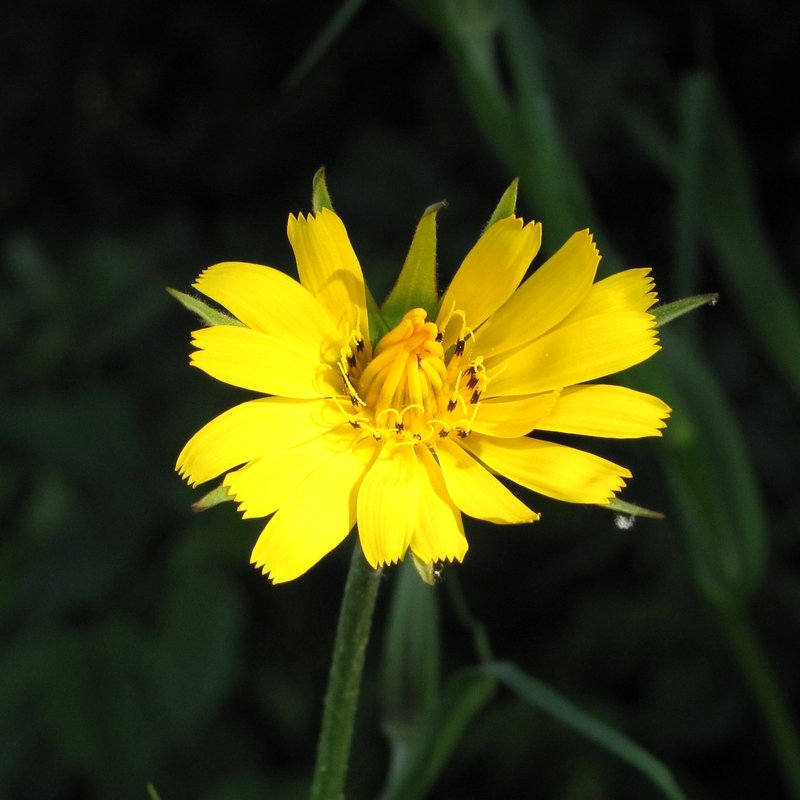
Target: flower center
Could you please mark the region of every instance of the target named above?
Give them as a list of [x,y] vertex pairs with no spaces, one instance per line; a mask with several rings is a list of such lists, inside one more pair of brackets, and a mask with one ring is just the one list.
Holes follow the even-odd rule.
[[350,422],[354,427],[363,428],[378,439],[388,436],[407,441],[424,441],[453,434],[467,436],[482,393],[485,389],[487,378],[480,357],[465,365],[461,364],[465,345],[463,320],[462,329],[451,351],[445,352],[442,343],[449,318],[440,330],[433,322],[426,321],[426,311],[417,307],[406,313],[400,323],[378,342],[370,361],[364,357],[363,342],[358,334],[354,334],[355,351],[351,345],[343,348],[339,368],[345,382],[345,391],[356,411]]

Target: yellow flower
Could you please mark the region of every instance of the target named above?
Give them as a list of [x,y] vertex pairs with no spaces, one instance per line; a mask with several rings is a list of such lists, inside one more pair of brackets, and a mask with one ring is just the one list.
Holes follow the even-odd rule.
[[276,583],[298,578],[345,538],[356,523],[366,560],[374,567],[399,561],[410,550],[423,563],[463,559],[468,547],[460,514],[507,525],[539,519],[494,476],[501,475],[533,491],[568,502],[607,504],[632,473],[623,467],[577,449],[528,436],[531,431],[553,431],[614,438],[658,436],[670,409],[656,397],[618,386],[585,383],[637,364],[658,351],[654,317],[646,312],[657,299],[647,269],[628,270],[594,284],[599,255],[588,231],[578,233],[520,285],[541,243],[541,226],[510,216],[491,225],[468,255],[442,298],[435,320],[419,308],[409,309],[397,326],[374,344],[370,343],[365,285],[360,266],[339,216],[327,208],[311,216],[289,216],[288,234],[297,262],[299,282],[270,267],[234,262],[215,265],[201,274],[194,288],[229,310],[243,325],[217,325],[194,332],[192,363],[218,380],[268,396],[240,404],[211,421],[192,437],[179,456],[177,469],[193,486],[225,473],[223,483],[245,517],[271,517],[256,543],[250,560]]

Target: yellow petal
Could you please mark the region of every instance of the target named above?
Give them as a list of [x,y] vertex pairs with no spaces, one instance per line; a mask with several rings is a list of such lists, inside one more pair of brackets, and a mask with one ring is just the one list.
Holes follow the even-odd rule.
[[343,338],[337,330],[332,318],[306,288],[287,275],[272,268],[243,262],[224,262],[211,267],[203,272],[193,287],[226,308],[248,327],[274,336],[293,345],[296,349],[320,352],[324,346],[326,358],[343,343]]
[[[444,296],[436,325],[441,325],[453,309],[464,312],[467,325],[475,329],[502,305],[514,292],[539,249],[541,241],[541,224],[532,222],[524,226],[521,218],[513,216],[499,221],[486,230],[467,256],[457,272]],[[444,341],[445,348],[455,340],[452,333]]]
[[564,319],[584,298],[592,286],[600,256],[588,230],[573,234],[563,247],[538,269],[485,324],[476,334],[472,353],[489,357],[529,342],[545,333]]
[[418,515],[410,543],[411,551],[425,564],[441,561],[463,560],[468,548],[460,512],[448,494],[439,465],[435,461],[427,447],[421,446],[417,451],[421,473],[419,505]]
[[238,470],[228,473],[222,482],[239,506],[244,518],[264,517],[275,512],[307,477],[314,470],[354,445],[360,434],[346,423],[308,441],[282,450],[269,456],[255,459]]
[[595,316],[558,327],[526,346],[505,360],[501,357],[490,364],[490,382],[487,390],[493,395],[511,395],[546,392],[616,373],[647,359],[660,349],[657,343],[654,317],[644,312],[629,311]]
[[358,525],[361,544],[367,560],[374,569],[381,565],[393,563],[403,558],[409,545],[417,516],[420,491],[420,471],[414,445],[387,441],[363,481],[358,496]]
[[564,390],[547,415],[537,425],[538,429],[612,438],[637,438],[647,436],[660,436],[671,410],[665,403],[656,397],[621,386],[599,384],[574,386]]
[[473,517],[501,524],[515,524],[531,522],[539,519],[540,515],[530,510],[477,461],[457,444],[444,438],[437,445],[437,455],[448,492],[454,503],[465,513]]
[[345,336],[352,330],[359,329],[368,341],[368,326],[365,287],[361,268],[341,219],[331,210],[324,208],[315,215],[289,216],[287,231],[296,259],[300,281],[329,313],[340,333]]
[[313,350],[299,350],[290,342],[249,328],[221,325],[194,331],[192,344],[201,349],[191,354],[190,363],[217,379],[235,386],[264,393],[296,398],[310,398],[341,395],[342,381],[340,374],[320,360],[319,345]]
[[549,392],[543,394],[519,398],[492,398],[480,401],[475,418],[470,423],[471,429],[488,435],[513,438],[523,436],[533,430],[552,408],[558,396],[558,392]]
[[226,411],[208,423],[190,439],[179,455],[176,469],[193,486],[208,480],[239,465],[260,457],[274,457],[286,448],[307,441],[342,422],[342,413],[333,402],[326,400],[292,400],[276,397],[269,397],[246,402]]
[[622,271],[602,280],[593,285],[584,299],[565,320],[566,324],[598,315],[632,311],[645,312],[657,301],[653,279],[649,276],[650,268],[638,268]]
[[344,539],[355,523],[356,493],[376,448],[374,440],[369,439],[317,467],[296,489],[281,506],[264,529],[252,552],[251,562],[268,574],[274,583],[289,581],[303,574]]
[[459,442],[490,468],[527,488],[544,495],[567,502],[600,504],[605,505],[625,484],[623,478],[631,478],[631,473],[626,469],[595,455],[561,445],[525,437],[517,439],[498,439],[475,434]]

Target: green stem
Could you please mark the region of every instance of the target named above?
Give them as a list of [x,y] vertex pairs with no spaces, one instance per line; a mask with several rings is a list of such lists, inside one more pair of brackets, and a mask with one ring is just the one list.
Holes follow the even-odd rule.
[[800,741],[785,699],[753,629],[743,610],[739,608],[720,612],[721,623],[742,670],[759,705],[761,712],[773,738],[784,771],[785,777],[794,797],[800,800]]
[[365,560],[360,544],[357,539],[351,562],[339,618],[327,693],[325,698],[323,719],[310,798],[314,800],[341,800],[343,795],[364,660],[380,578],[381,570],[373,570]]

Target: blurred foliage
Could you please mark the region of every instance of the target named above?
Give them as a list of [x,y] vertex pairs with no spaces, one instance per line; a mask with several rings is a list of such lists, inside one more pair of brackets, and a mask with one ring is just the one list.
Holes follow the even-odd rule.
[[[173,7],[146,0],[83,3],[37,0],[0,9],[0,215],[0,410],[0,795],[15,798],[145,798],[151,781],[163,800],[297,799],[306,796],[349,545],[345,545],[292,585],[273,587],[246,563],[260,523],[241,521],[230,503],[192,516],[193,493],[171,471],[179,448],[200,425],[244,395],[188,368],[189,332],[197,323],[166,295],[166,285],[185,291],[204,266],[233,258],[293,269],[284,227],[287,213],[310,209],[311,177],[321,164],[379,303],[390,290],[424,208],[448,198],[438,217],[440,285],[445,285],[511,180],[520,173],[520,212],[542,218],[545,250],[558,248],[576,217],[592,223],[605,265],[652,264],[662,300],[719,290],[720,304],[672,324],[680,343],[657,359],[678,361],[681,395],[703,427],[739,431],[716,450],[700,449],[680,423],[664,443],[598,442],[591,449],[631,467],[636,477],[624,498],[667,513],[666,522],[642,519],[626,531],[605,511],[527,499],[544,517],[534,527],[469,526],[471,551],[457,573],[471,609],[490,632],[494,650],[658,755],[690,798],[786,797],[772,745],[725,637],[695,587],[694,534],[656,454],[678,451],[688,472],[716,473],[715,515],[742,527],[741,507],[766,530],[769,551],[746,577],[750,617],[792,709],[800,698],[800,529],[797,323],[800,132],[786,77],[797,71],[800,12],[790,4],[727,3],[644,5],[633,0],[513,4],[536,14],[536,42],[513,30],[500,59],[490,37],[471,66],[497,65],[476,123],[451,42],[436,35],[429,9],[458,9],[463,26],[494,26],[505,3],[365,4],[290,92],[284,82],[333,14],[337,4],[203,0]],[[457,668],[475,662],[470,633],[439,586],[443,699],[475,714],[432,787],[435,797],[645,798],[659,795],[638,773],[501,689],[487,706],[484,683],[447,683]],[[382,789],[391,751],[379,728],[380,632],[389,611],[390,575],[381,593],[359,716],[348,797],[374,797]],[[758,491],[735,507],[717,502],[745,472]],[[512,165],[534,151],[543,157],[527,175]],[[719,528],[719,552],[739,564]],[[625,379],[642,388],[649,377],[635,370]]]

